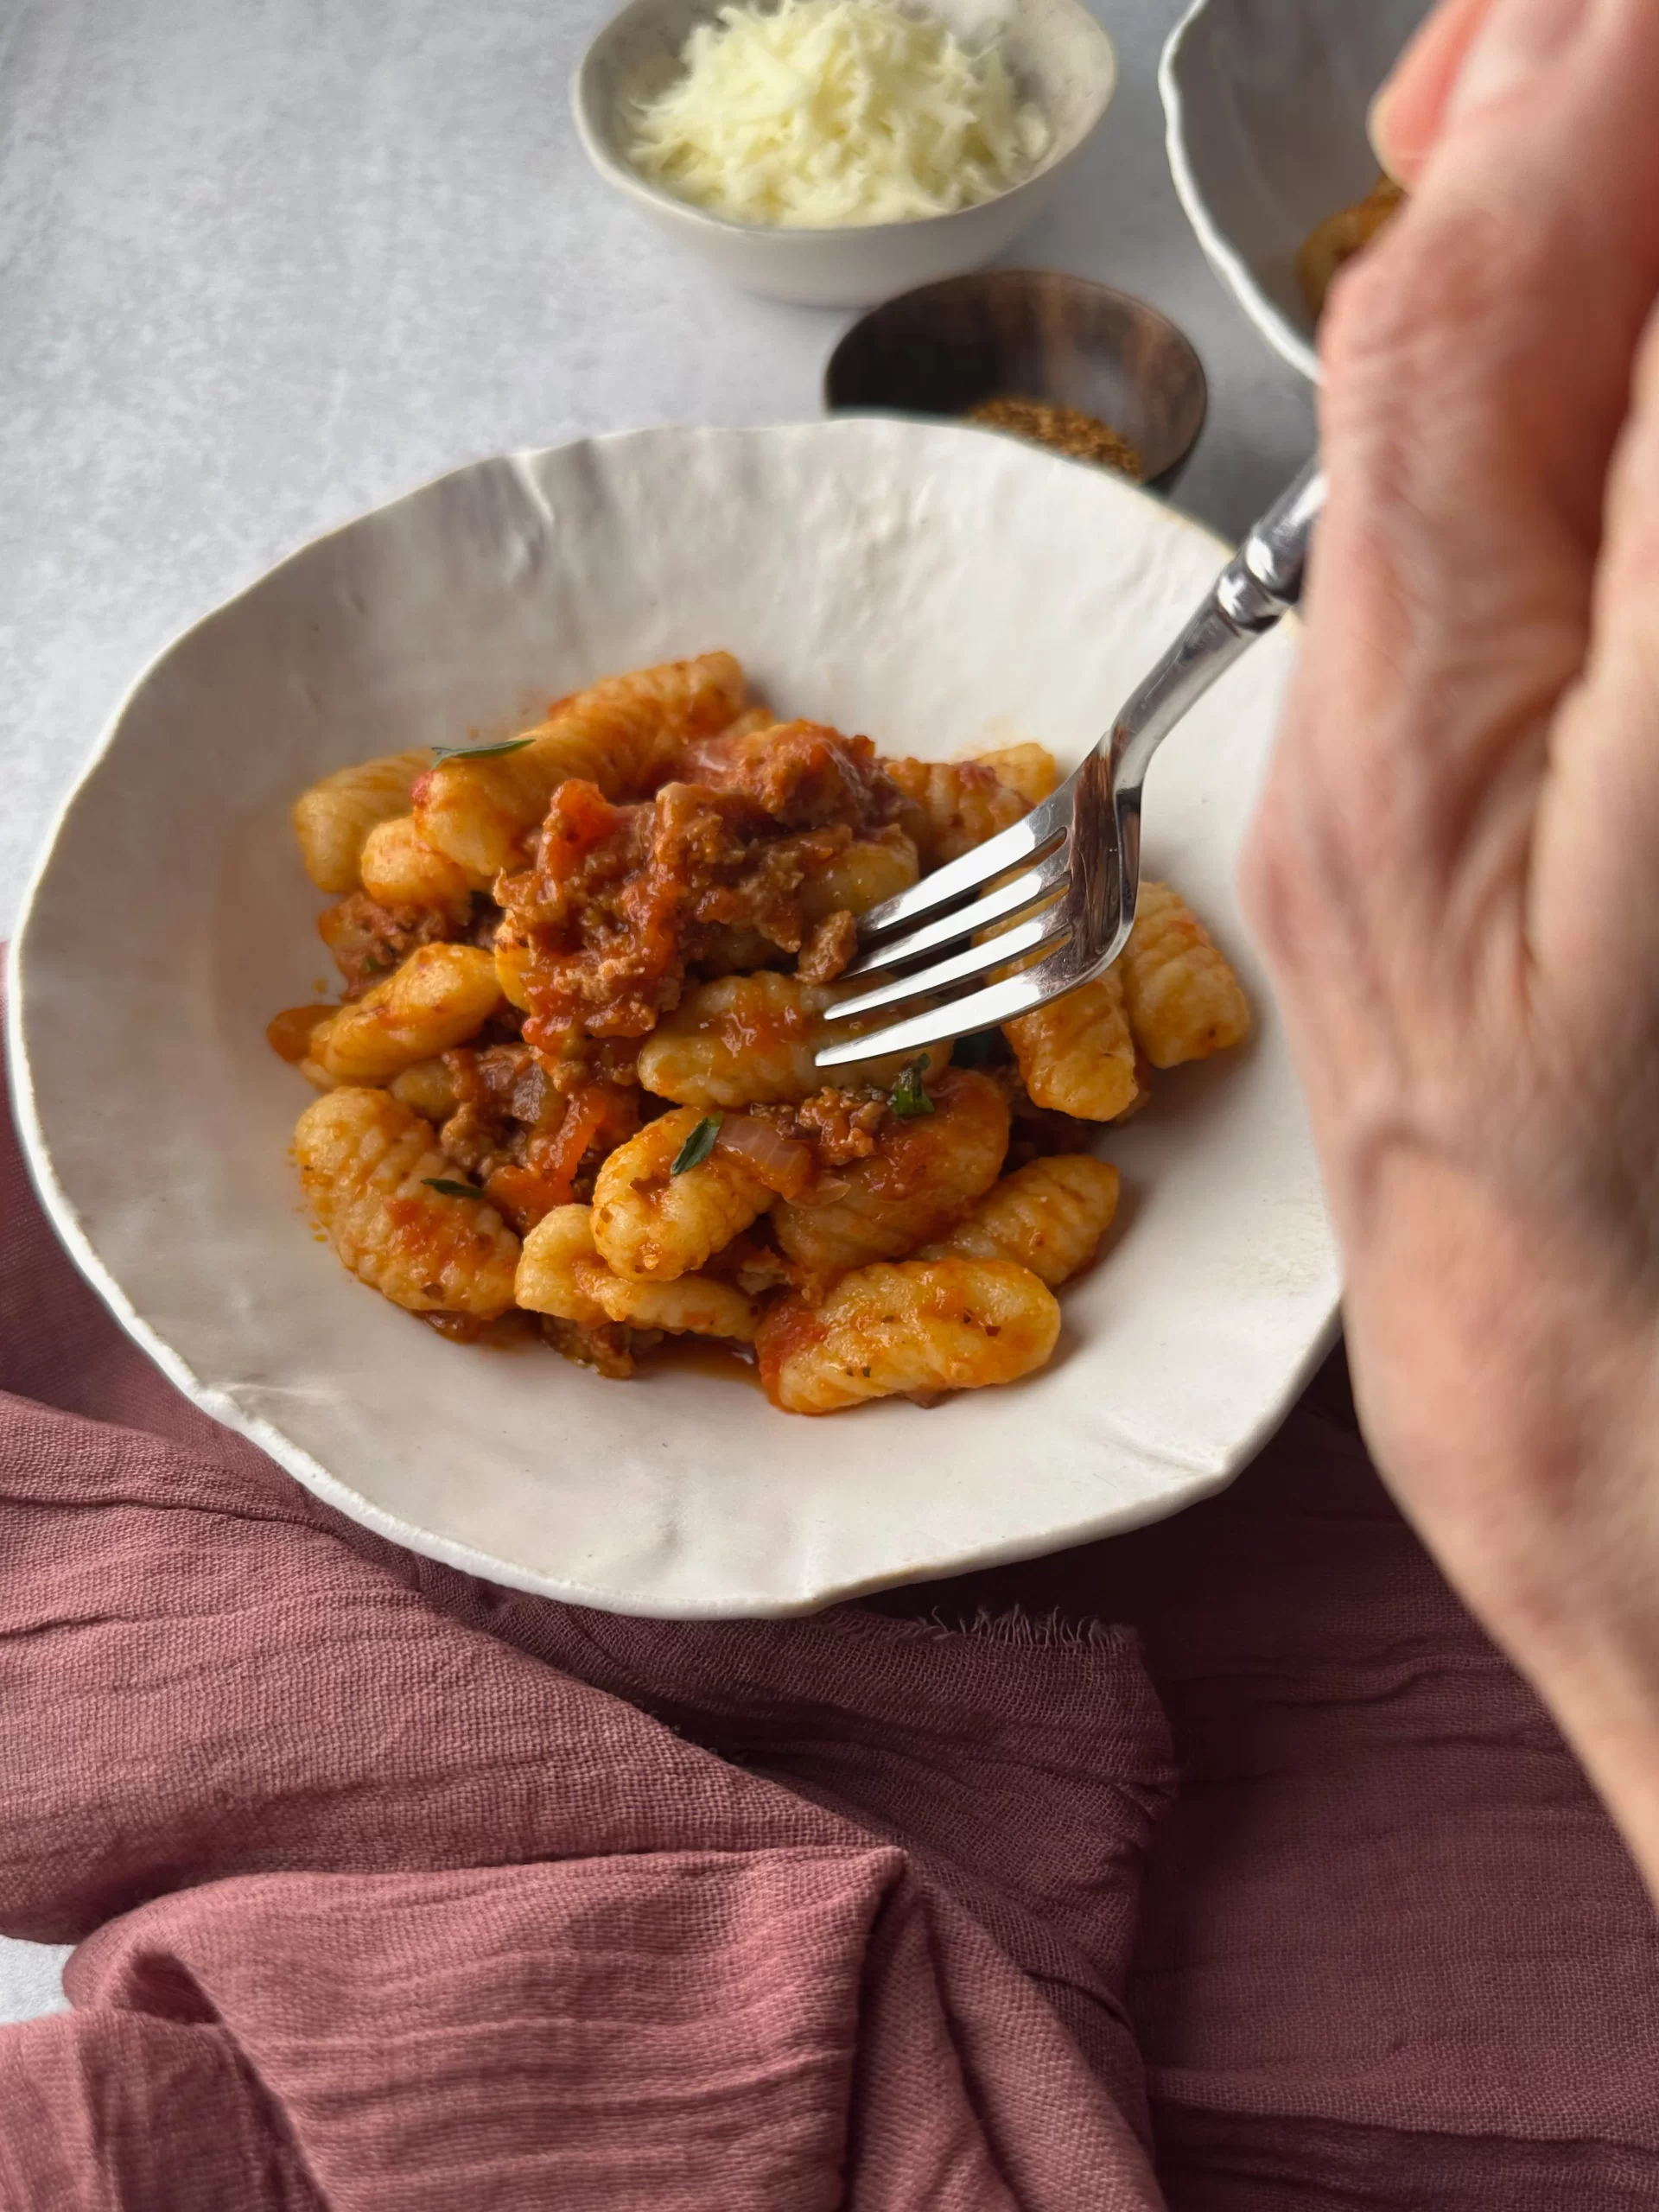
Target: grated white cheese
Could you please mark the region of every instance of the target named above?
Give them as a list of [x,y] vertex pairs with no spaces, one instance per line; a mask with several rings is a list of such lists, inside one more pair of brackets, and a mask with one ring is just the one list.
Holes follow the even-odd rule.
[[1020,99],[997,51],[971,52],[943,25],[904,13],[889,0],[784,0],[774,9],[724,5],[716,23],[699,24],[683,48],[684,74],[656,99],[640,105],[632,157],[644,175],[680,197],[726,218],[757,225],[803,227],[859,226],[935,216],[983,202],[1020,181],[1049,149],[1052,131],[1036,106]]

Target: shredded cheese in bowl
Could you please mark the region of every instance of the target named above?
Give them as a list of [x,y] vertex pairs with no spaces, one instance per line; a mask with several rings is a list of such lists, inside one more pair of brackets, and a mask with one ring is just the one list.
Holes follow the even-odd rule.
[[905,13],[890,0],[782,0],[774,9],[729,4],[693,31],[683,51],[684,74],[639,111],[632,161],[648,180],[711,213],[747,224],[800,228],[867,226],[938,216],[984,202],[1023,181],[1050,149],[1053,133],[1038,108],[1021,100],[997,51],[971,51],[942,24]]

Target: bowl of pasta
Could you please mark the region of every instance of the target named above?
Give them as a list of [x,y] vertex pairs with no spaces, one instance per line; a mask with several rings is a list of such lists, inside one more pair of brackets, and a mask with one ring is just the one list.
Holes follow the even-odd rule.
[[1135,938],[1107,978],[1001,1032],[824,1073],[815,1065],[864,910],[1019,817],[1081,752],[1211,578],[1219,550],[1205,533],[1123,483],[963,429],[860,419],[776,430],[642,432],[467,467],[303,549],[169,646],[133,686],[60,817],[15,940],[9,1015],[20,1124],[44,1202],[78,1262],[125,1326],[183,1390],[330,1503],[400,1542],[499,1581],[612,1610],[702,1618],[798,1611],[859,1590],[1051,1549],[1173,1511],[1224,1483],[1270,1432],[1330,1338],[1338,1276],[1311,1144],[1281,1031],[1231,890],[1233,868],[1294,646],[1270,639],[1166,743],[1147,793],[1145,891]]

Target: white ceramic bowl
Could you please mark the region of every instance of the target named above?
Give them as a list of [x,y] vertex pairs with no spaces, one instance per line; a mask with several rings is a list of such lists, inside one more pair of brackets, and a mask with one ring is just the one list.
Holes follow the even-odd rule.
[[1428,0],[1197,0],[1166,44],[1160,70],[1170,165],[1178,193],[1209,260],[1269,344],[1311,380],[1319,377],[1313,321],[1301,294],[1295,265],[1299,248],[1320,221],[1363,196],[1376,179],[1377,164],[1365,133],[1370,101],[1427,9]]
[[857,306],[981,265],[1003,250],[1046,207],[1064,174],[1105,112],[1115,87],[1117,65],[1110,40],[1078,0],[929,0],[929,13],[976,43],[996,35],[1020,88],[1039,105],[1054,132],[1050,151],[1031,176],[990,201],[955,213],[901,223],[814,230],[744,225],[719,218],[664,191],[641,175],[628,159],[630,102],[656,96],[681,71],[680,55],[692,27],[717,12],[717,0],[632,0],[587,48],[572,82],[572,105],[582,144],[601,176],[631,200],[661,232],[744,289],[804,305]]
[[1225,1483],[1274,1427],[1329,1339],[1338,1278],[1313,1152],[1281,1028],[1233,897],[1232,873],[1294,647],[1288,632],[1259,645],[1160,751],[1146,794],[1147,864],[1185,887],[1240,964],[1260,1019],[1246,1051],[1160,1080],[1154,1106],[1103,1141],[1126,1179],[1120,1226],[1100,1267],[1066,1291],[1057,1361],[1027,1382],[922,1408],[891,1401],[818,1421],[780,1414],[743,1382],[675,1368],[620,1384],[568,1365],[537,1343],[504,1351],[447,1344],[349,1278],[308,1227],[288,1146],[308,1090],[264,1041],[274,1010],[314,998],[327,967],[288,815],[295,794],[316,776],[377,753],[510,730],[596,674],[723,645],[774,704],[935,758],[1030,735],[1076,760],[1211,580],[1224,549],[1160,503],[1101,473],[968,429],[853,420],[754,432],[652,431],[471,466],[306,547],[176,640],[137,682],[60,817],[14,944],[9,1016],[20,1122],[39,1189],[72,1253],[120,1320],[180,1387],[330,1503],[400,1542],[495,1580],[615,1611],[690,1617],[789,1612],[862,1588],[1051,1549],[1170,1512]]

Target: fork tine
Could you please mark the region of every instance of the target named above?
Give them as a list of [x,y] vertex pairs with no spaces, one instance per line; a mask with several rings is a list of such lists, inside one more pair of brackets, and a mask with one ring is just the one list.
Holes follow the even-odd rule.
[[1070,873],[1069,847],[1063,843],[1032,868],[987,893],[986,897],[926,924],[900,938],[888,940],[863,954],[843,972],[843,977],[852,977],[900,964],[968,937],[1046,897],[1064,890]]
[[[1057,981],[1058,955],[1039,965],[949,1003],[852,1039],[828,1046],[817,1052],[816,1064],[821,1070],[847,1065],[860,1059],[912,1050],[1001,1024],[1046,1001],[1072,984]],[[1085,981],[1087,969],[1073,980]]]
[[1075,774],[1041,805],[1003,831],[863,914],[859,922],[859,944],[873,946],[880,938],[914,924],[943,905],[969,896],[1011,868],[1040,853],[1067,833],[1071,821]]
[[825,1021],[839,1021],[910,1001],[973,977],[1013,960],[1050,949],[1069,933],[1071,926],[1062,909],[1051,908],[952,957],[831,1007],[824,1014]]

